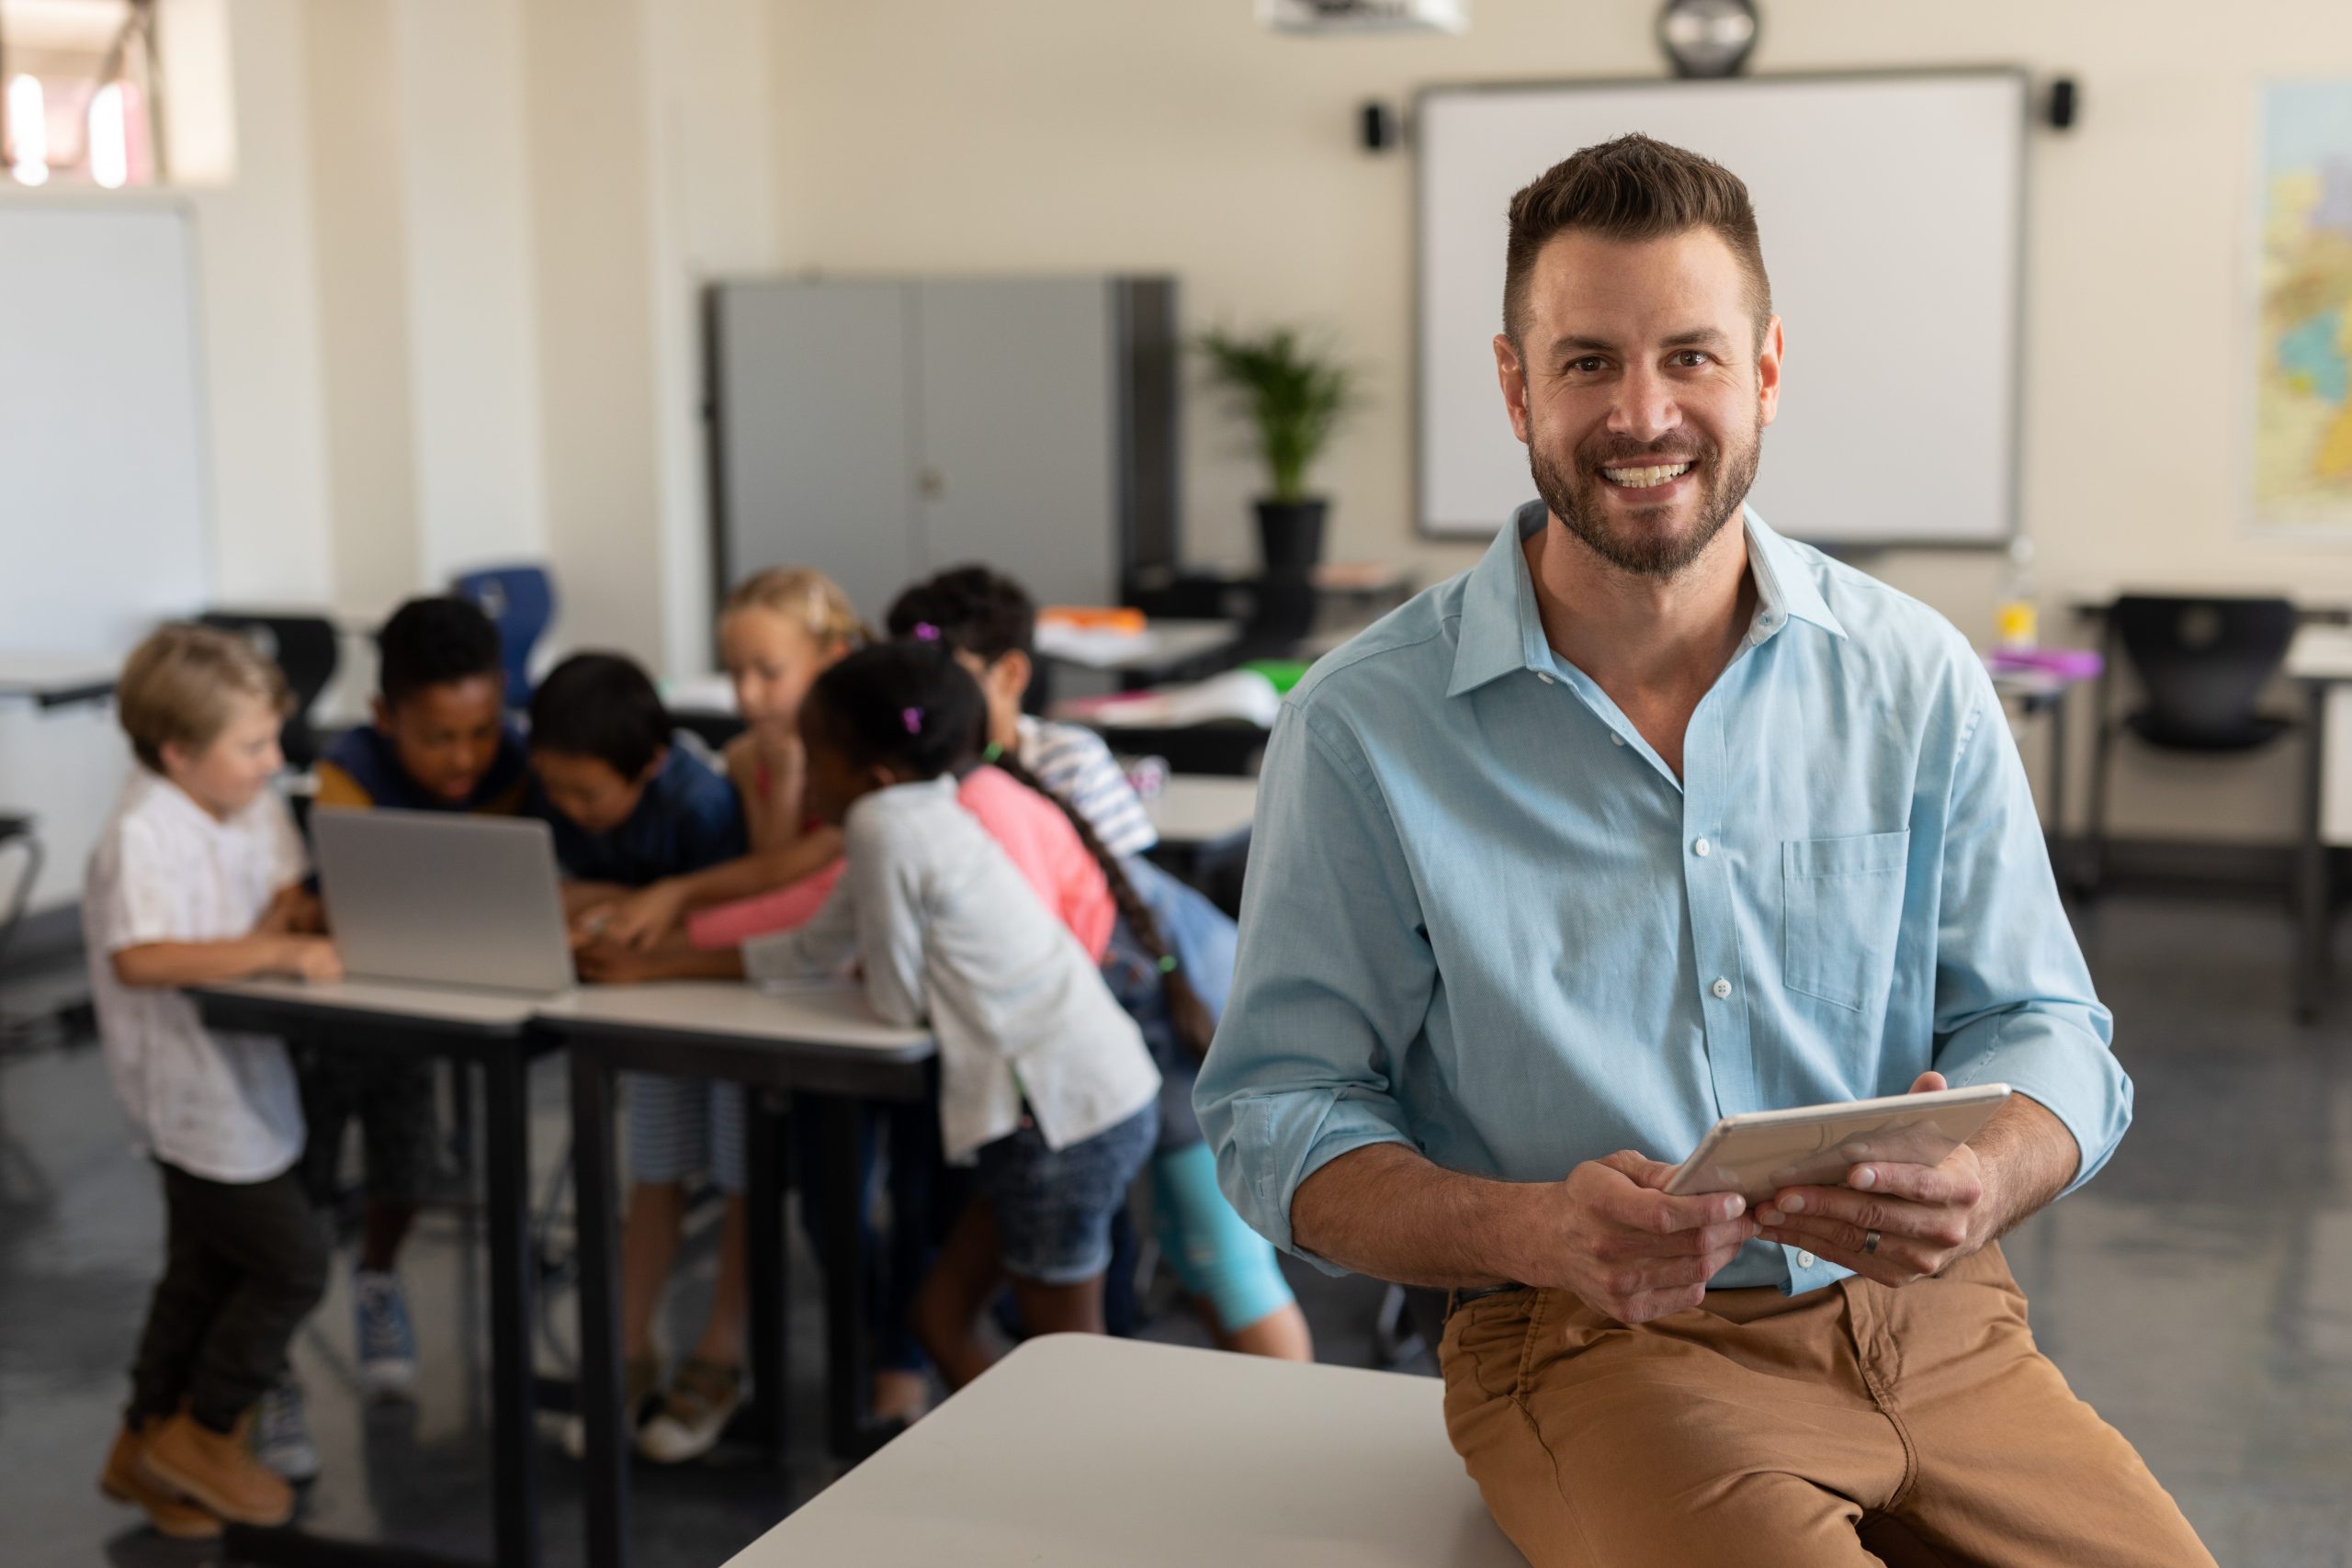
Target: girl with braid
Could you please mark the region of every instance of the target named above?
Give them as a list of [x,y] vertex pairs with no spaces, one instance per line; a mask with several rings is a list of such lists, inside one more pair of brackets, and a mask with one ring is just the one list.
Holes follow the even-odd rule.
[[1102,740],[1090,730],[1024,716],[1020,708],[1031,677],[1036,609],[1022,586],[983,566],[949,570],[903,592],[888,614],[889,636],[942,642],[978,682],[989,707],[988,756],[1002,770],[1059,805],[1102,870],[1120,912],[1103,967],[1113,989],[1140,1026],[1163,1077],[1159,1143],[1151,1164],[1153,1204],[1162,1251],[1217,1344],[1227,1349],[1298,1360],[1314,1359],[1310,1332],[1268,1241],[1246,1226],[1221,1192],[1190,1100],[1194,1077],[1231,986],[1237,934],[1233,924],[1216,906],[1142,856],[1157,843],[1157,832]]
[[824,907],[802,928],[745,942],[741,958],[751,979],[785,982],[837,972],[856,955],[868,1001],[888,1021],[931,1027],[939,1043],[939,1129],[947,1161],[975,1168],[974,1196],[954,1225],[914,1304],[915,1329],[952,1388],[969,1382],[996,1359],[978,1329],[984,1310],[1009,1280],[1029,1332],[1102,1332],[1102,1280],[1111,1258],[1110,1223],[1154,1146],[1159,1077],[1138,1030],[1104,985],[1095,959],[958,799],[959,773],[972,770],[985,731],[986,707],[978,686],[942,647],[911,641],[853,652],[817,680],[800,716],[809,808],[844,834],[845,874]]

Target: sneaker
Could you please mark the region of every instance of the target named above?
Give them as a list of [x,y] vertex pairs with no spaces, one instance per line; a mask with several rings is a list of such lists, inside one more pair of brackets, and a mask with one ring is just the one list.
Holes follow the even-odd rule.
[[189,1499],[221,1520],[268,1528],[286,1524],[294,1513],[295,1498],[288,1483],[261,1466],[247,1449],[251,1414],[228,1434],[213,1431],[184,1411],[158,1426],[145,1439],[136,1457],[147,1479]]
[[713,1448],[742,1400],[744,1380],[740,1369],[692,1357],[683,1363],[663,1399],[662,1407],[638,1435],[637,1448],[643,1457],[657,1463],[674,1464],[700,1457]]
[[[661,1389],[662,1371],[658,1357],[649,1354],[625,1362],[622,1415],[624,1434],[634,1434],[647,1404]],[[585,1430],[583,1417],[574,1415],[565,1418],[561,1440],[565,1452],[575,1461],[585,1459]]]
[[141,1507],[157,1531],[175,1540],[209,1540],[220,1538],[223,1528],[219,1518],[150,1479],[141,1467],[144,1446],[141,1435],[127,1425],[118,1432],[98,1482],[100,1492],[107,1497]]
[[287,1482],[299,1485],[315,1479],[322,1466],[319,1452],[308,1431],[302,1393],[290,1373],[285,1374],[264,1393],[254,1419],[254,1454],[265,1467]]
[[362,1383],[377,1397],[404,1397],[412,1392],[415,1381],[416,1353],[414,1334],[404,1293],[395,1274],[364,1269],[355,1272],[356,1337]]

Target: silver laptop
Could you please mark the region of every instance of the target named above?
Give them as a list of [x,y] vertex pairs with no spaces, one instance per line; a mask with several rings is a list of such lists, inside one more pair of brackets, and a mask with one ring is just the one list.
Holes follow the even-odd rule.
[[425,811],[320,808],[311,815],[312,840],[330,927],[347,975],[353,978],[545,995],[571,987],[574,977],[550,829],[542,821]]

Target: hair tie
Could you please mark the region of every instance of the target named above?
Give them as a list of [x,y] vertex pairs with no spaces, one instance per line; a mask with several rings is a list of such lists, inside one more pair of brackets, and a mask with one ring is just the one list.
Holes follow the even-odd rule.
[[909,735],[921,735],[924,712],[920,706],[911,706],[902,710],[901,717]]
[[934,625],[927,622],[921,622],[916,624],[912,629],[912,635],[916,640],[925,642],[937,642],[941,637],[940,628]]
[[987,763],[993,763],[999,761],[1003,754],[1003,748],[999,744],[991,741],[983,749],[982,761]]
[[1157,965],[1163,975],[1175,973],[1179,966],[1179,960],[1174,954],[1160,957]]

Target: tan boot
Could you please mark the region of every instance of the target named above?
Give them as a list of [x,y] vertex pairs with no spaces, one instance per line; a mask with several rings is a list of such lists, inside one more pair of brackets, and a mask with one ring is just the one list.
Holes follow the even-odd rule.
[[184,1410],[147,1435],[141,1457],[147,1474],[157,1483],[191,1499],[223,1520],[264,1527],[282,1526],[293,1517],[295,1499],[291,1486],[259,1464],[246,1446],[243,1422],[232,1433],[214,1433]]
[[159,1534],[177,1540],[204,1540],[218,1539],[223,1531],[220,1521],[198,1506],[176,1495],[150,1480],[140,1466],[144,1445],[140,1434],[127,1426],[119,1430],[99,1479],[99,1491],[107,1497],[141,1507]]

